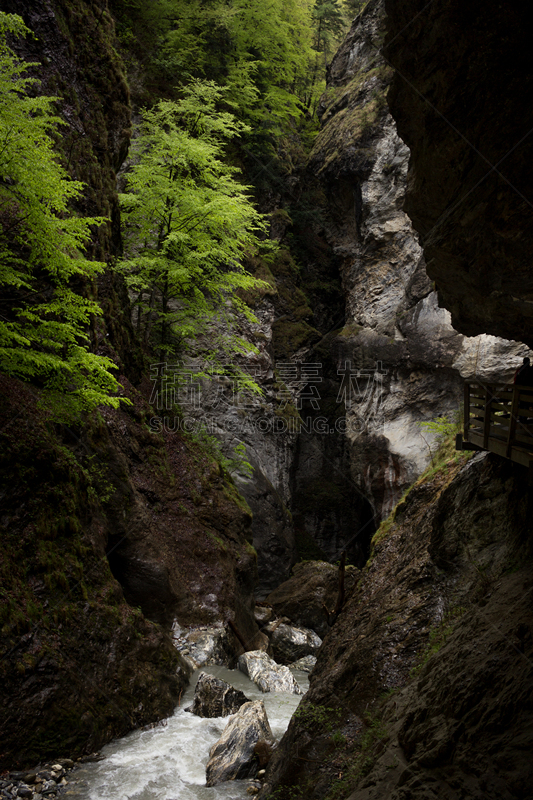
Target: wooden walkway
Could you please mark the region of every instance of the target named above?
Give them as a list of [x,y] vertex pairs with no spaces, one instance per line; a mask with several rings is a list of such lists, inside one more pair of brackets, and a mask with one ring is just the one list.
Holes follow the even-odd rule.
[[533,388],[507,384],[470,383],[465,383],[464,394],[464,436],[459,435],[457,445],[459,449],[480,449],[487,450],[533,469]]

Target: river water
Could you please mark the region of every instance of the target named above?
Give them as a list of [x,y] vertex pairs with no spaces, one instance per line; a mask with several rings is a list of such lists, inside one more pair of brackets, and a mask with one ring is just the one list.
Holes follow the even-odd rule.
[[[102,751],[105,760],[85,765],[73,771],[69,779],[68,796],[80,800],[242,800],[249,797],[246,792],[248,781],[233,781],[209,788],[205,786],[205,769],[210,748],[219,738],[227,723],[227,718],[202,719],[183,710],[191,704],[199,671],[194,674],[178,708],[164,725],[145,731],[136,731],[107,745]],[[208,667],[203,670],[222,679],[244,692],[249,700],[263,700],[273,735],[279,740],[288,726],[289,721],[302,696],[285,693],[262,693],[243,673],[220,667]],[[305,692],[308,687],[308,675],[302,672],[294,672],[295,678]]]

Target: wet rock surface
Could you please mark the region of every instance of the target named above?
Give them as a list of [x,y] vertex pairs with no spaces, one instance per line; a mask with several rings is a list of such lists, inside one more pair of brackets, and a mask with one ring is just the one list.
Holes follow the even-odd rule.
[[239,712],[232,717],[219,740],[210,750],[210,757],[206,767],[206,786],[214,786],[226,781],[254,777],[260,769],[260,761],[255,752],[258,742],[263,742],[271,746],[275,741],[268,721],[263,703],[260,701],[248,702],[240,708]]
[[256,621],[259,625],[263,626],[270,622],[274,616],[272,608],[268,605],[262,603],[260,604],[256,603],[254,610],[254,617]]
[[262,692],[268,692],[272,691],[299,694],[303,693],[300,687],[287,666],[278,664],[264,652],[260,651],[251,651],[240,656],[238,662],[238,668],[254,682]]
[[301,671],[309,673],[311,672],[316,664],[317,660],[316,656],[309,655],[302,658],[298,659],[298,661],[289,664],[289,668],[294,671]]
[[[329,629],[324,605],[329,609],[334,609],[339,591],[339,578],[338,567],[323,561],[312,561],[294,564],[291,577],[269,594],[266,600],[278,617],[287,617],[294,625],[298,625],[311,629],[323,638]],[[347,566],[345,573],[345,592],[349,596],[360,576],[360,571],[352,566]]]
[[[34,603],[38,617],[19,634],[16,621],[4,625],[1,632],[4,674],[0,694],[0,722],[11,749],[1,752],[6,767],[33,762],[47,750],[57,751],[59,741],[74,756],[101,746],[115,736],[170,715],[192,669],[173,645],[168,630],[176,616],[186,625],[220,627],[230,619],[243,640],[253,643],[259,632],[253,616],[254,553],[247,541],[251,514],[233,486],[210,457],[197,458],[178,434],[163,438],[149,432],[141,421],[150,410],[145,400],[123,377],[122,382],[134,401],[131,413],[105,408],[95,425],[88,423],[80,437],[58,442],[40,421],[32,393],[13,380],[3,383],[3,419],[11,419],[14,399],[25,402],[28,413],[15,430],[4,426],[1,471],[12,476],[15,464],[30,459],[38,467],[11,484],[12,494],[3,499],[4,520],[11,520],[7,533],[10,586],[22,605]],[[87,493],[93,490],[83,469],[87,458],[106,473],[106,505],[88,504]],[[40,531],[34,522],[46,513],[49,557],[54,578],[44,583]],[[226,664],[243,650],[237,635],[229,630],[217,653]],[[58,502],[68,509],[68,525],[56,524]],[[52,627],[46,605],[51,604],[61,624]],[[150,591],[156,575],[165,575],[156,592]],[[19,559],[19,547],[27,554]]]
[[193,703],[186,710],[200,717],[208,718],[215,717],[222,717],[234,714],[246,703],[251,702],[243,693],[224,681],[206,673],[201,673],[196,686]]
[[[258,562],[258,570],[254,587],[256,597],[263,597],[289,574],[290,568],[297,558],[294,530],[289,509],[291,492],[289,486],[290,474],[296,437],[277,425],[281,421],[273,411],[279,407],[278,391],[274,384],[275,360],[272,351],[272,330],[275,314],[272,296],[278,291],[274,288],[253,308],[257,318],[256,324],[242,320],[236,323],[240,334],[258,350],[255,354],[250,352],[246,358],[237,358],[240,367],[254,376],[264,393],[262,397],[235,393],[232,383],[215,378],[204,380],[198,385],[202,402],[198,407],[187,407],[187,398],[183,397],[188,417],[195,429],[202,426],[213,433],[231,464],[231,472],[238,490],[245,499],[251,512],[250,531]],[[236,445],[244,448],[244,459],[250,466],[243,468],[235,457]]]
[[229,666],[235,659],[233,637],[229,630],[221,625],[215,626],[200,626],[192,628],[182,628],[175,619],[172,629],[173,644],[193,670],[205,666],[218,665]]
[[[253,514],[252,529],[254,546],[258,554],[258,581],[255,591],[255,597],[262,598],[283,579],[288,576],[291,566],[297,558],[294,528],[289,511],[288,493],[280,484],[280,478],[285,484],[288,473],[289,463],[282,467],[282,474],[275,476],[266,474],[267,470],[260,462],[258,456],[251,455],[250,462],[254,469],[253,480],[238,480],[238,487],[249,504]],[[287,443],[284,447],[279,443],[280,454],[268,453],[268,460],[270,467],[273,459],[279,463],[288,460]],[[260,455],[265,459],[266,453]],[[255,448],[259,444],[254,442]]]
[[396,510],[396,515],[377,536],[372,557],[360,583],[325,640],[313,673],[310,690],[303,700],[268,769],[264,796],[277,787],[281,800],[290,797],[291,787],[299,786],[308,798],[348,796],[353,800],[411,800],[528,798],[532,768],[528,754],[533,744],[533,718],[529,696],[532,676],[531,655],[533,645],[531,504],[526,471],[493,455],[481,454],[466,462],[450,465],[413,488]]
[[38,766],[31,770],[23,771],[11,771],[0,778],[0,797],[9,800],[13,798],[28,798],[28,800],[42,800],[47,797],[52,798],[63,795],[67,790],[69,781],[67,777],[75,763],[70,759],[61,759],[52,763]]
[[321,638],[312,630],[297,627],[283,623],[273,622],[265,630],[270,639],[269,650],[270,654],[278,664],[286,665],[306,656],[311,655],[316,655],[322,643]]

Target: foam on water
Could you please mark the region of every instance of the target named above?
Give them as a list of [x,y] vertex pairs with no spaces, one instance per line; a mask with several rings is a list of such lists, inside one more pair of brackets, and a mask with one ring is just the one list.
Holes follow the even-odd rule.
[[[111,743],[102,750],[105,760],[94,764],[89,764],[72,773],[73,782],[69,785],[70,797],[80,800],[168,800],[243,800],[246,796],[247,781],[233,781],[209,788],[205,786],[205,769],[210,749],[219,738],[227,723],[227,718],[204,719],[183,711],[192,701],[199,670],[193,677],[180,705],[165,726],[145,731],[136,731]],[[283,693],[261,693],[252,681],[240,672],[220,667],[210,667],[203,670],[221,678],[245,693],[250,700],[263,700],[274,736],[280,740],[291,718],[302,696]],[[308,688],[308,675],[300,672],[294,675],[304,691]]]

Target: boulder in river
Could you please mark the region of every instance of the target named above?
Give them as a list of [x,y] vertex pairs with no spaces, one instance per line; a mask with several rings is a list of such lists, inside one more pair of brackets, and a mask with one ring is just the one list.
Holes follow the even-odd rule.
[[288,625],[284,623],[270,623],[265,629],[270,638],[270,646],[269,651],[275,661],[281,664],[290,664],[295,661],[308,655],[315,655],[323,642],[316,633],[310,629]]
[[267,605],[261,605],[255,604],[254,615],[255,620],[260,626],[264,625],[268,623],[273,620],[274,613],[271,607]]
[[251,679],[255,682],[259,689],[263,692],[268,692],[272,691],[285,692],[296,694],[303,694],[303,691],[294,678],[288,667],[279,665],[265,653],[261,651],[251,651],[243,654],[239,657],[238,664],[239,669]]
[[[276,615],[288,617],[294,624],[316,631],[319,636],[324,637],[329,628],[326,615],[324,611],[324,605],[331,609],[335,608],[339,587],[339,572],[337,567],[322,561],[297,563],[293,568],[293,575],[269,594],[267,599]],[[352,566],[346,566],[344,579],[346,596],[350,594],[361,575],[360,571]]]
[[202,672],[199,677],[196,685],[193,703],[187,710],[200,717],[208,718],[228,716],[235,713],[246,703],[250,701],[243,693],[224,681],[206,673]]
[[210,757],[206,767],[206,786],[211,787],[226,781],[254,777],[260,768],[260,762],[255,753],[256,746],[259,741],[264,741],[272,745],[275,741],[268,720],[264,706],[263,701],[251,701],[244,704],[239,710],[229,721],[221,737],[210,750]]
[[172,631],[174,645],[194,670],[200,667],[219,665],[229,666],[232,659],[232,648],[228,641],[228,633],[226,628],[214,626],[189,629],[183,629],[175,622]]
[[290,664],[289,667],[292,671],[300,671],[310,673],[313,669],[317,661],[316,656],[308,655]]

